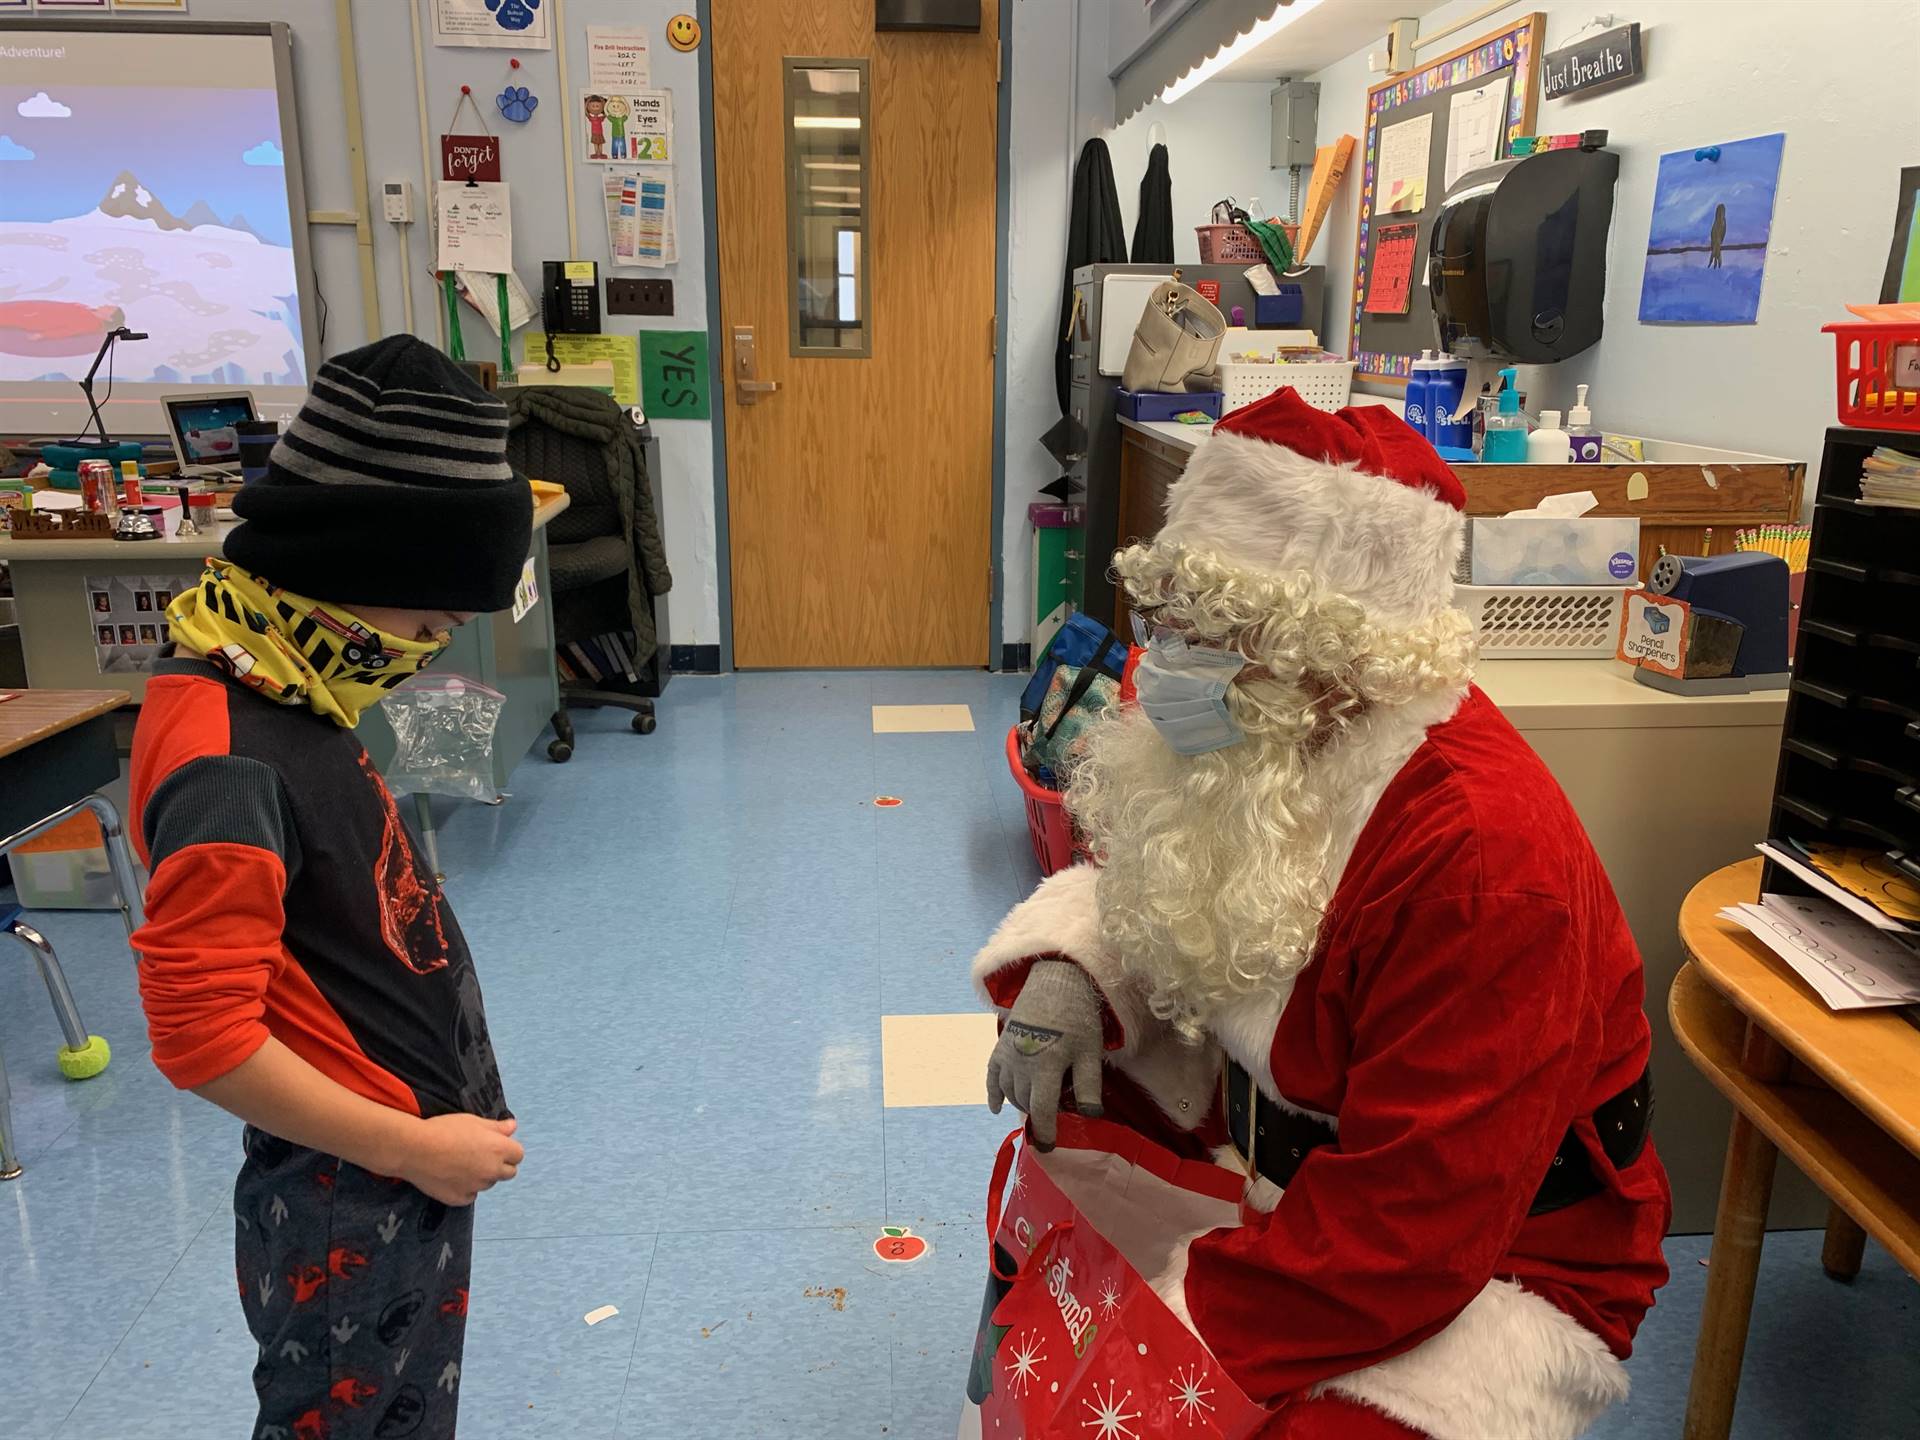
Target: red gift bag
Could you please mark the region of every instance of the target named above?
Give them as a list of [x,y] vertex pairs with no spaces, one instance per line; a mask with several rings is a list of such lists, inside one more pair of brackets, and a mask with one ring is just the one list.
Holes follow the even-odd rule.
[[1244,1177],[1209,1163],[1181,1159],[1126,1126],[1061,1113],[1057,1149],[1045,1154],[1023,1144],[1015,1167],[1015,1133],[1001,1146],[987,1207],[993,1264],[968,1385],[961,1440],[1145,1440],[1176,1436],[1204,1440],[1244,1440],[1270,1418],[1226,1377],[1207,1349],[1155,1292],[1154,1281],[1184,1271],[1184,1247],[1200,1234],[1239,1224]]

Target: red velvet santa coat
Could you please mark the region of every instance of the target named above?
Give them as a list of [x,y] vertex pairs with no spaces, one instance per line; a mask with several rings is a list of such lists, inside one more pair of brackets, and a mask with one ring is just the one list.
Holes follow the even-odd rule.
[[[1327,761],[1332,785],[1355,796],[1343,870],[1312,961],[1295,978],[1212,1017],[1211,1032],[1276,1101],[1329,1118],[1338,1141],[1310,1153],[1283,1195],[1261,1180],[1248,1200],[1266,1213],[1191,1244],[1187,1277],[1165,1293],[1249,1396],[1272,1406],[1296,1403],[1320,1389],[1360,1400],[1439,1440],[1570,1439],[1627,1389],[1621,1360],[1666,1271],[1659,1246],[1671,1211],[1665,1175],[1651,1145],[1617,1172],[1598,1143],[1591,1112],[1640,1076],[1650,1048],[1639,955],[1599,860],[1552,776],[1488,699],[1476,690],[1365,718]],[[1218,1050],[1180,1045],[1146,1010],[1139,987],[1101,945],[1091,867],[1058,874],[1010,916],[974,966],[993,1003],[1010,1007],[1033,957],[1060,954],[1080,962],[1098,982],[1111,1012],[1108,1109],[1188,1151],[1218,1141]],[[1528,1216],[1533,1197],[1570,1125],[1584,1141],[1603,1192],[1550,1214]]]

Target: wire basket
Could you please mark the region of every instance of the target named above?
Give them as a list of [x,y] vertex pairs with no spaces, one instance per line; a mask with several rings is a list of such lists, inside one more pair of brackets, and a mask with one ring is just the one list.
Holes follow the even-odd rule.
[[1219,363],[1224,410],[1231,411],[1252,403],[1290,385],[1311,406],[1332,412],[1342,409],[1349,403],[1354,361],[1331,359],[1285,363],[1227,362]]
[[1845,426],[1920,431],[1920,323],[1840,323],[1825,325],[1823,331],[1836,336],[1837,404],[1839,422]]
[[1196,226],[1200,264],[1213,264],[1265,262],[1266,255],[1252,231],[1240,223]]
[[1483,659],[1550,658],[1610,658],[1616,653],[1626,586],[1489,586],[1455,585],[1455,603],[1472,621]]

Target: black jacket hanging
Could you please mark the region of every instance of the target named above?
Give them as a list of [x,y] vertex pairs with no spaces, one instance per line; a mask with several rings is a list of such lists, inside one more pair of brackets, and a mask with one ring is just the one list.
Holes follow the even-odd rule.
[[1174,259],[1173,219],[1168,151],[1164,144],[1156,144],[1151,148],[1146,168],[1140,182],[1139,209],[1131,245],[1130,260],[1134,263],[1154,263],[1171,264]]
[[1110,153],[1104,141],[1097,138],[1086,141],[1077,161],[1073,177],[1065,272],[1056,348],[1056,393],[1063,415],[1069,412],[1070,374],[1070,349],[1068,335],[1074,296],[1073,271],[1084,265],[1126,261],[1126,239],[1121,218]]

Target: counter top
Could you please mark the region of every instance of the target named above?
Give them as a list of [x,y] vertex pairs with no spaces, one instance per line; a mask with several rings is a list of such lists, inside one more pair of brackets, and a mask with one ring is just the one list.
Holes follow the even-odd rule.
[[1475,681],[1518,728],[1536,730],[1717,727],[1782,727],[1788,692],[1785,688],[1741,694],[1696,696],[1675,695],[1637,682],[1630,667],[1613,660],[1510,659],[1481,661]]
[[[203,530],[194,536],[135,542],[104,539],[15,540],[10,536],[0,536],[0,562],[117,559],[157,560],[163,567],[192,564],[203,558],[222,555],[225,536],[238,522],[220,522],[211,534]],[[570,499],[565,494],[536,502],[533,519],[534,529],[542,528],[569,507]]]

